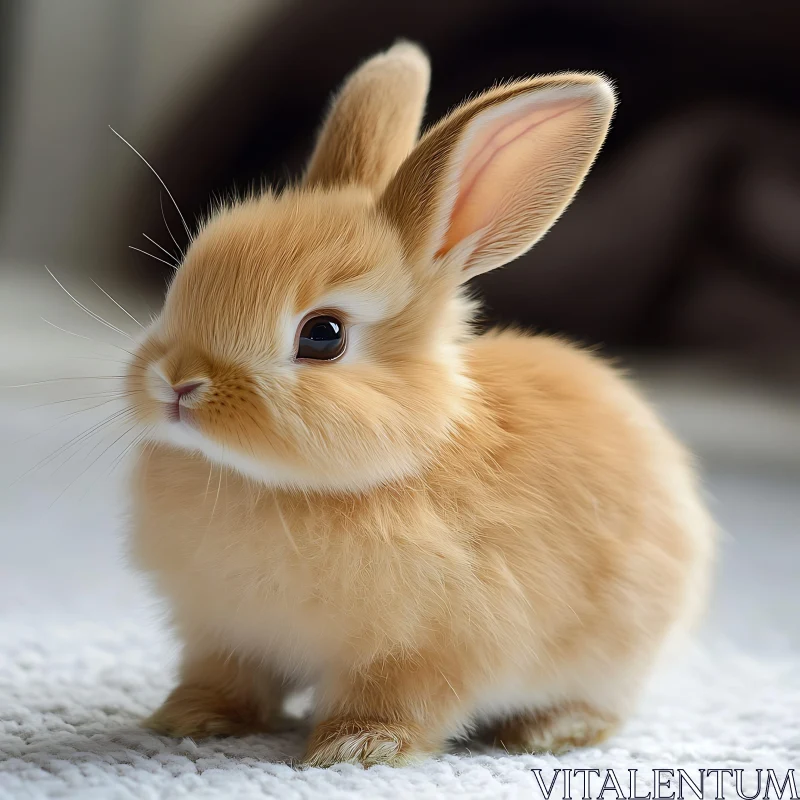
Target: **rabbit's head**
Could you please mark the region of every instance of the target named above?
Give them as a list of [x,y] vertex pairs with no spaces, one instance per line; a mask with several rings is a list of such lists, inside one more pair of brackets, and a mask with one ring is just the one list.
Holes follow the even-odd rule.
[[543,235],[573,197],[603,141],[614,107],[614,92],[603,78],[588,74],[567,74],[529,79],[498,86],[455,110],[417,141],[429,77],[428,59],[414,45],[400,44],[360,66],[335,99],[302,183],[279,194],[267,193],[219,210],[198,232],[171,284],[163,311],[147,331],[130,368],[127,382],[135,413],[153,439],[196,452],[265,483],[309,490],[358,490],[421,470],[474,404],[466,347],[473,310],[461,287],[470,277],[513,260]]

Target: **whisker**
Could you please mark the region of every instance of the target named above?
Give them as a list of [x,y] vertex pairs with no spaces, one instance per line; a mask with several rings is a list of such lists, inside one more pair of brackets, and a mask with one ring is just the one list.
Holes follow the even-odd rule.
[[[134,464],[138,463],[145,451],[149,451],[153,443],[149,441],[147,441],[137,455]],[[136,446],[137,443],[141,443],[142,440],[152,428],[154,426],[150,426],[132,442],[132,446]],[[90,484],[81,497],[81,502],[94,487]],[[117,459],[115,459],[114,464],[109,471],[109,475],[116,467]],[[122,456],[124,457],[131,447],[126,447],[123,451]]]
[[207,497],[209,490],[211,478],[213,470],[214,464],[212,461],[208,461],[210,465],[205,492],[203,498],[204,502]]
[[215,511],[219,500],[221,486],[222,484],[222,478],[223,468],[224,467],[220,466],[220,470],[218,484],[214,504],[212,508],[212,512],[209,518],[209,527],[213,520]]
[[176,247],[179,253],[184,253],[181,247],[175,238],[167,221],[166,218],[163,206],[163,197],[159,191],[159,201],[162,218],[169,235]]
[[157,444],[154,440],[150,440],[145,442],[145,444],[140,453],[139,458],[146,453],[147,455],[147,459],[144,466],[146,468],[149,463],[150,456],[156,448]]
[[137,247],[129,245],[129,249],[135,250],[171,267],[173,270],[177,271],[178,267],[174,264],[163,259],[147,251]]
[[143,440],[152,429],[152,424],[135,437],[133,441],[116,457],[110,466],[108,474],[111,474],[122,462],[127,454]]
[[61,331],[70,335],[90,341],[96,341],[89,337],[67,330],[51,322],[43,317],[40,317],[45,323]]
[[176,266],[178,266],[180,263],[176,256],[169,251],[152,238],[145,233],[141,234],[149,241],[153,244],[163,252],[169,257],[174,260]]
[[118,345],[98,340],[70,331],[55,324],[43,317],[39,318],[47,324],[67,334],[99,344],[111,347],[127,353],[133,357],[138,359],[138,356],[132,352]]
[[[65,455],[70,449],[74,450],[51,472],[51,477],[69,462],[74,457],[80,452],[80,445],[86,442],[90,439],[97,433],[112,423],[130,421],[134,414],[133,409],[127,408],[115,412],[103,421],[91,427],[89,430],[78,436],[73,438],[66,449],[61,452],[61,455]],[[88,451],[87,456],[93,452],[99,447],[103,440],[101,439]]]
[[92,394],[79,397],[49,402],[36,405],[21,410],[24,411],[29,411],[54,405],[72,402],[76,402],[82,400],[93,399],[102,397],[121,398],[128,396],[134,392],[142,390],[132,390],[130,391],[123,391],[115,392],[109,391]]
[[45,269],[55,281],[77,306],[86,312],[92,318],[114,331],[133,341],[133,337],[110,323],[99,315],[89,309],[74,297],[56,277],[46,265]]
[[298,548],[295,540],[287,524],[281,508],[279,502],[277,491],[273,488],[273,498],[275,507],[280,521],[286,536],[292,548],[297,556],[301,557],[301,554]]
[[92,356],[67,356],[71,359],[90,360],[94,361],[99,360],[119,364],[124,366],[128,366],[129,362],[97,354]]
[[228,490],[228,472],[226,469],[225,474],[225,488],[226,508],[226,512],[230,505],[230,494]]
[[[122,423],[135,421],[135,410],[128,407],[114,412],[103,421],[92,427],[85,434],[73,439],[73,446],[82,444],[87,441],[95,434],[112,423]],[[80,452],[80,448],[78,448],[62,462],[53,472],[53,475],[76,455]],[[87,457],[92,453],[103,443],[103,439],[99,439],[86,453]]]
[[92,278],[91,281],[98,289],[133,321],[141,328],[144,329],[144,326],[104,289],[97,284]]
[[29,474],[46,465],[63,453],[67,449],[98,430],[105,424],[119,417],[126,409],[122,409],[114,412],[99,423],[97,423],[88,430],[77,435],[45,457],[14,479],[6,488],[9,489],[15,485]]
[[113,128],[109,124],[109,129],[134,152],[153,173],[164,189],[175,207],[182,222],[187,235],[191,241],[191,233],[187,223],[175,199],[161,177],[151,164],[146,160],[142,154]]
[[[149,426],[137,436],[134,439],[130,444],[123,449],[122,453],[115,458],[109,470],[110,475],[124,459],[131,449],[135,447],[141,443],[154,426]],[[152,442],[146,442],[137,455],[134,464],[138,463],[145,451],[149,451],[153,444]],[[82,496],[81,501],[86,496],[93,487],[89,485]]]
[[134,423],[115,439],[81,472],[60,492],[50,505],[51,507],[85,474],[105,453],[126,435],[136,428],[137,423]]
[[68,419],[85,412],[96,409],[115,401],[117,398],[112,398],[88,407],[74,411],[60,417],[57,422],[30,435],[21,439],[15,440],[12,444],[18,444],[22,442],[27,441],[49,431],[58,426]]
[[86,376],[64,377],[13,385],[0,385],[0,389],[9,389],[33,387],[34,386],[59,382],[79,380],[108,379],[122,379],[126,376],[108,375],[102,376]]

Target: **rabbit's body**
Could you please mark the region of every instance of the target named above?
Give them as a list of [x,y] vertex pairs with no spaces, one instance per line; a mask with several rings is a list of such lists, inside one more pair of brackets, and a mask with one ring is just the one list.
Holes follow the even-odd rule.
[[614,371],[594,357],[553,339],[505,333],[477,338],[466,347],[468,375],[474,385],[469,418],[423,473],[359,495],[291,492],[267,489],[238,474],[165,446],[143,460],[138,479],[136,554],[171,602],[177,627],[184,637],[274,670],[290,684],[319,684],[323,703],[325,683],[357,670],[424,652],[435,668],[420,661],[417,679],[434,681],[441,714],[433,739],[455,734],[475,721],[501,719],[504,714],[581,702],[613,726],[627,710],[668,628],[685,621],[703,596],[712,527],[701,505],[693,502],[687,458],[650,411]]
[[288,687],[314,685],[314,725],[306,760],[318,766],[343,761],[395,763],[442,749],[447,738],[481,723],[508,749],[555,749],[598,741],[624,719],[668,634],[689,620],[704,595],[713,528],[700,501],[689,460],[642,399],[604,361],[555,339],[508,332],[477,337],[470,331],[476,308],[460,289],[465,280],[518,256],[547,230],[577,189],[605,135],[615,101],[608,83],[593,75],[563,75],[502,85],[455,111],[414,146],[427,84],[427,61],[417,48],[401,44],[357,70],[334,105],[302,186],[249,199],[216,214],[195,237],[171,286],[163,311],[139,344],[126,380],[133,411],[149,438],[133,483],[133,548],[138,562],[153,575],[184,646],[180,683],[148,724],[172,735],[227,734],[274,727]]

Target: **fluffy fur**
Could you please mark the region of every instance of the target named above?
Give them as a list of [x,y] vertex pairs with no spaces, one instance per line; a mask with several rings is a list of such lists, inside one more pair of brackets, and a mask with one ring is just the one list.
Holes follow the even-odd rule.
[[[350,78],[330,114],[303,187],[254,198],[218,213],[195,238],[169,291],[163,312],[147,332],[127,376],[135,413],[152,434],[133,482],[133,550],[166,598],[184,653],[180,684],[148,723],[165,734],[197,736],[269,729],[278,722],[285,692],[314,685],[315,724],[306,759],[315,766],[345,761],[398,764],[441,750],[447,739],[479,724],[508,749],[553,750],[602,740],[624,719],[667,636],[690,619],[703,598],[713,536],[687,456],[627,382],[600,359],[558,340],[507,332],[475,337],[470,328],[475,310],[460,289],[466,278],[511,260],[541,237],[574,195],[605,136],[615,100],[608,84],[596,75],[567,75],[521,81],[494,89],[452,112],[403,159],[417,135],[428,79],[427,61],[418,49],[405,43],[371,60]],[[336,362],[303,363],[293,360],[297,324],[313,310],[335,310],[349,329],[347,352]],[[178,402],[170,387],[200,381],[199,388]]]

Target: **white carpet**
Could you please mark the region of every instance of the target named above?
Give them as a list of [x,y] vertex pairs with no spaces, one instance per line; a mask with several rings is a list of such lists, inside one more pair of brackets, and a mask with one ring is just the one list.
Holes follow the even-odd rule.
[[[160,625],[158,611],[143,584],[121,563],[122,511],[117,484],[122,470],[110,471],[115,449],[80,475],[101,450],[89,455],[89,446],[60,467],[58,458],[9,487],[9,483],[75,432],[79,416],[29,439],[75,406],[65,405],[22,413],[16,409],[59,397],[31,389],[21,401],[0,394],[0,798],[288,798],[542,798],[532,768],[541,767],[547,784],[556,768],[614,768],[618,777],[627,780],[627,769],[639,769],[639,792],[651,790],[653,768],[745,768],[746,789],[754,786],[756,768],[774,769],[779,776],[800,765],[800,505],[796,466],[782,462],[743,470],[740,465],[713,464],[709,481],[715,512],[728,531],[716,593],[700,649],[656,680],[636,719],[605,746],[559,757],[512,757],[472,746],[407,769],[338,767],[328,770],[296,770],[290,763],[303,752],[303,734],[196,742],[162,739],[140,729],[136,721],[156,706],[171,685],[175,653]],[[48,376],[32,360],[20,357],[13,378],[26,366],[29,380]],[[59,370],[88,374],[79,361]],[[576,779],[570,795],[581,798],[583,785]],[[725,797],[736,797],[731,780],[726,778]],[[736,422],[752,429],[754,416]],[[598,796],[599,785],[593,783],[589,795]],[[563,796],[559,782],[552,797]],[[59,396],[75,396],[74,387]]]
[[690,674],[661,687],[661,696],[652,697],[623,733],[601,749],[584,750],[564,757],[510,757],[500,752],[458,752],[406,769],[341,767],[324,770],[294,770],[287,762],[302,751],[300,736],[223,739],[201,744],[159,738],[137,728],[136,720],[156,704],[170,683],[164,669],[168,650],[149,625],[129,618],[100,623],[77,620],[53,612],[12,621],[6,618],[0,626],[3,645],[0,672],[0,797],[142,798],[213,797],[337,798],[542,797],[530,768],[541,767],[548,784],[554,767],[614,768],[621,779],[631,767],[642,769],[640,785],[651,789],[651,768],[703,768],[723,767],[751,769],[773,767],[779,775],[800,762],[800,672],[798,659],[754,658],[730,652],[694,664]]

